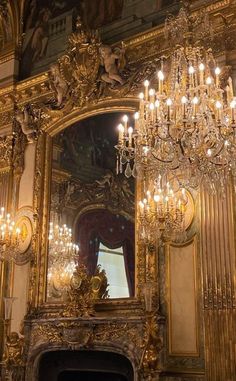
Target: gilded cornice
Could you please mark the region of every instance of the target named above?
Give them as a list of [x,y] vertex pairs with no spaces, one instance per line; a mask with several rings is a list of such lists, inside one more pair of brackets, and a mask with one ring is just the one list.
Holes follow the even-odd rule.
[[69,172],[64,170],[60,169],[53,168],[52,171],[52,180],[59,184],[64,182],[69,180],[67,179],[70,179],[71,175]]
[[[49,72],[45,72],[41,74],[7,87],[0,89],[0,125],[11,126],[14,114],[14,109],[16,106],[20,108],[29,103],[38,105],[39,106],[49,102],[53,97],[54,92],[50,86],[50,79]],[[138,71],[141,64],[148,64],[152,60],[161,56],[168,48],[167,44],[163,37],[164,31],[164,26],[163,24],[150,30],[124,40],[125,52],[127,62],[131,65],[136,66]],[[218,54],[226,49],[231,51],[236,49],[236,42],[234,37],[236,32],[236,4],[234,0],[222,0],[206,6],[204,10],[209,12],[213,23],[215,40],[213,46]],[[62,118],[68,119],[68,114],[73,120],[73,115],[77,115],[84,106],[79,105],[75,105],[69,110],[67,109],[62,112],[56,111],[52,111],[46,115],[47,122],[43,122],[44,129],[49,128]],[[136,91],[129,91],[123,94],[122,91],[118,94],[109,94],[102,96],[100,100],[97,100],[97,104],[107,100],[110,104],[115,103],[117,99],[124,98],[124,101],[128,97],[132,97],[132,108],[135,104],[133,94],[137,92],[137,88]],[[204,8],[198,2],[193,14]],[[97,105],[93,105],[89,102],[87,109],[97,110]],[[139,78],[140,83],[143,78]],[[5,59],[10,56],[6,56]]]
[[15,50],[11,50],[7,52],[5,51],[4,53],[0,54],[0,65],[11,60],[15,59],[16,55],[16,54]]

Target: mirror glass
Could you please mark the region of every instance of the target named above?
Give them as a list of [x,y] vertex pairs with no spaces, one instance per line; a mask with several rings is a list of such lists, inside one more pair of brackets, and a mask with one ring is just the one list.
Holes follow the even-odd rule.
[[[116,174],[117,159],[115,146],[118,140],[118,124],[122,121],[123,113],[108,113],[91,117],[78,122],[59,133],[53,139],[50,215],[48,264],[47,283],[47,300],[51,302],[61,302],[67,298],[67,292],[71,277],[77,264],[83,263],[91,276],[95,274],[98,266],[105,270],[108,281],[108,293],[110,298],[119,298],[130,297],[134,296],[135,248],[134,203],[134,191],[135,183],[133,178]],[[76,248],[68,249],[71,239],[79,248],[78,255],[70,256],[68,252],[76,253]]]

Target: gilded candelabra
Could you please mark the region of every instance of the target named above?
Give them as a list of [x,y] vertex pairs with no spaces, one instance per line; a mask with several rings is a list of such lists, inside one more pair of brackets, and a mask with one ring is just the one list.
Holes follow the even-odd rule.
[[3,260],[9,261],[10,260],[14,260],[16,257],[18,253],[21,231],[19,227],[17,227],[15,222],[12,218],[10,214],[6,212],[4,207],[1,207],[0,212],[0,259]]
[[139,201],[138,208],[138,219],[140,226],[140,240],[149,243],[155,244],[157,239],[177,239],[177,237],[184,237],[185,233],[185,212],[188,201],[185,188],[179,189],[175,193],[169,181],[165,182],[160,176],[153,182],[149,182],[149,189],[147,190],[143,199]]

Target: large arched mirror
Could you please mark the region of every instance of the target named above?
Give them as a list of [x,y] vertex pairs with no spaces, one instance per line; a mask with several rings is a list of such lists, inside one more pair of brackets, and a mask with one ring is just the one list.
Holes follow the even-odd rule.
[[[53,137],[52,171],[51,176],[50,229],[54,229],[58,226],[63,228],[64,224],[71,228],[73,240],[79,247],[79,260],[85,264],[90,275],[94,274],[98,265],[105,270],[108,281],[108,293],[110,298],[121,298],[134,296],[135,241],[134,214],[134,178],[116,174],[117,159],[115,146],[118,139],[118,133],[117,126],[121,121],[123,114],[119,113],[108,113],[87,118],[70,126]],[[47,281],[47,301],[52,302],[62,302],[66,297],[65,291],[74,266],[66,255],[56,254],[55,245],[59,243],[52,239],[49,245]]]

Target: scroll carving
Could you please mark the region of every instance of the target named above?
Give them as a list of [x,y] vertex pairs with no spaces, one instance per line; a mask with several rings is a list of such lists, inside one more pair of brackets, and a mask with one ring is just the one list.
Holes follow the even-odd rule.
[[23,381],[24,379],[25,364],[24,347],[24,337],[20,335],[16,332],[11,332],[6,340],[5,349],[3,357],[2,368],[3,379],[11,381]]
[[150,375],[154,375],[156,372],[160,372],[160,352],[163,346],[163,342],[162,338],[160,334],[160,328],[157,321],[157,317],[154,313],[146,316],[146,322],[144,326],[144,335],[142,347],[143,347],[143,351],[141,359],[141,371],[145,379],[149,379]]
[[11,165],[12,156],[13,142],[13,137],[11,136],[2,136],[4,137],[0,137],[0,170],[3,171],[7,171],[10,169]]

